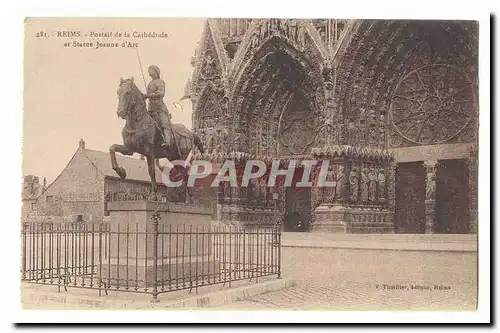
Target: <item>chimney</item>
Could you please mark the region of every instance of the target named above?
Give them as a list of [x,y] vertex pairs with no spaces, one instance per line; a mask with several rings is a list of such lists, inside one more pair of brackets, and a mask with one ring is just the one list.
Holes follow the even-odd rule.
[[79,148],[81,149],[85,149],[85,142],[82,138],[79,142]]
[[45,190],[47,186],[46,187],[47,182],[46,181],[46,177],[44,177],[43,180],[43,184],[42,191],[46,191]]

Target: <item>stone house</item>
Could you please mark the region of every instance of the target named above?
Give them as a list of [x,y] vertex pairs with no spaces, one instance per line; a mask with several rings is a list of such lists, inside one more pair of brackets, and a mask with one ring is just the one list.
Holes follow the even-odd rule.
[[[23,211],[23,217],[28,220],[61,220],[73,222],[82,221],[98,221],[107,215],[106,206],[108,201],[116,200],[120,197],[139,198],[146,195],[150,188],[150,179],[147,168],[147,163],[143,158],[127,157],[117,154],[117,159],[120,165],[127,170],[127,179],[121,180],[111,167],[110,157],[108,152],[86,149],[84,140],[80,140],[78,148],[66,166],[56,179],[43,190],[29,196],[27,192],[34,193],[31,189],[34,185],[25,183],[26,190],[23,199],[27,206]],[[163,195],[166,201],[167,187],[161,184],[161,171],[156,167],[156,174],[159,185],[159,193]],[[26,180],[33,182],[32,177]]]

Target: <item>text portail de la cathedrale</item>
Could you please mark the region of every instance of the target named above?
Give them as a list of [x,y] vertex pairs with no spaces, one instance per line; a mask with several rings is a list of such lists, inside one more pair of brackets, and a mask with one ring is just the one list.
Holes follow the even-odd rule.
[[[168,33],[164,32],[148,32],[134,31],[130,33],[130,37],[137,38],[166,38],[168,37]],[[100,38],[110,38],[115,37],[115,33],[111,31],[106,31],[108,32],[90,32],[89,37]]]

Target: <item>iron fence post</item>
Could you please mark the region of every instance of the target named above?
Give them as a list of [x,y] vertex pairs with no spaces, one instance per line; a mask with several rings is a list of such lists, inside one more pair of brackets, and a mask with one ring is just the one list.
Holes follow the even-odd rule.
[[281,279],[281,224],[279,220],[277,224],[277,228],[278,248],[278,273],[277,278],[280,279]]
[[275,229],[276,235],[275,234],[276,240],[276,244],[278,248],[277,255],[278,256],[277,261],[277,270],[278,268],[277,274],[277,278],[281,280],[281,225],[280,221],[278,217],[277,205],[279,197],[278,192],[275,191],[273,194],[274,208]]
[[151,217],[153,225],[153,282],[153,291],[152,295],[153,297],[151,301],[153,303],[159,303],[158,294],[158,278],[157,280],[158,274],[157,269],[158,269],[157,265],[158,255],[158,238],[159,230],[158,226],[161,219],[160,213],[156,210]]

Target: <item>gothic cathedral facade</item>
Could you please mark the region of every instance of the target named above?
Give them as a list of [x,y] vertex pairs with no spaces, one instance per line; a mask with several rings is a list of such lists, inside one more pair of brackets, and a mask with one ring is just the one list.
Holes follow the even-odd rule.
[[[292,160],[310,159],[330,161],[328,173],[335,180],[336,188],[295,189],[279,187],[275,197],[257,181],[253,188],[222,191],[219,204],[232,197],[226,204],[234,219],[253,223],[242,212],[250,212],[252,216],[271,216],[277,196],[277,208],[285,230],[361,233],[367,232],[426,233],[475,233],[477,229],[478,54],[478,23],[473,21],[347,20],[241,19],[208,19],[192,61],[194,72],[186,87],[186,94],[193,102],[193,127],[208,148],[201,158],[220,163],[227,159],[242,161],[246,159],[279,160],[286,166]],[[228,218],[223,209],[219,218]]]

